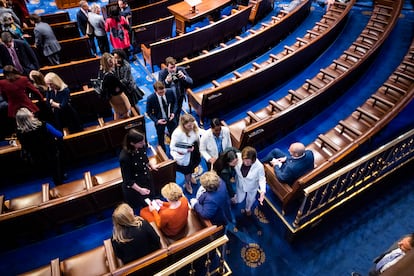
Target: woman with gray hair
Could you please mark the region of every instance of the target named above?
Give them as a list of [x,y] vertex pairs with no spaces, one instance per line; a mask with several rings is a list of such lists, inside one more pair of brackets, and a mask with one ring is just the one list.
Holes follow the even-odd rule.
[[101,13],[101,9],[99,5],[97,3],[93,3],[91,6],[91,11],[88,15],[88,21],[91,26],[92,26],[93,32],[97,40],[98,46],[100,50],[101,54],[105,53],[110,51],[108,37],[107,39],[107,34],[105,30],[105,22],[103,17]]

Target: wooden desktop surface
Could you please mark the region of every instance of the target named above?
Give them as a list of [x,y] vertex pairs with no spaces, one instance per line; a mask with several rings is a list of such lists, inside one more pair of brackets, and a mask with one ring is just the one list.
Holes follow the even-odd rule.
[[[201,4],[196,5],[196,11],[194,14],[192,11],[192,7],[184,1],[178,3],[170,6],[168,6],[169,11],[174,15],[177,23],[182,23],[178,25],[180,25],[186,25],[196,21],[221,8],[230,4],[232,0],[202,0]],[[181,28],[177,27],[177,31],[185,32],[186,31],[181,29],[186,26],[181,26]]]

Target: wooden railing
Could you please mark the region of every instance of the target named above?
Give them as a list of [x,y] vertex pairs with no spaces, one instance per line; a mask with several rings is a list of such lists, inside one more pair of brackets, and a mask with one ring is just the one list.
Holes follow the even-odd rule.
[[272,190],[282,202],[284,211],[291,202],[302,194],[303,189],[320,178],[351,157],[354,152],[377,133],[402,111],[410,102],[414,96],[414,65],[413,61],[414,51],[414,42],[401,64],[381,87],[367,99],[365,103],[355,109],[351,115],[340,121],[335,127],[323,134],[321,134],[311,143],[306,147],[313,152],[315,159],[314,163],[315,167],[313,170],[296,180],[292,186],[285,183],[281,183],[277,178],[273,169],[270,165],[266,164],[265,169],[267,180]]
[[411,130],[383,146],[335,172],[304,189],[304,197],[300,207],[297,211],[296,217],[293,224],[288,227],[294,232],[310,226],[322,218],[322,217],[369,188],[375,189],[375,185],[382,179],[396,171],[400,168],[407,165],[414,160],[414,130]]

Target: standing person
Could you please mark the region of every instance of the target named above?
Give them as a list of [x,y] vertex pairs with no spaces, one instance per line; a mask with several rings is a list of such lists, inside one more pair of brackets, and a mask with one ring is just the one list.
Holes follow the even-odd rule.
[[101,10],[100,6],[96,3],[91,4],[91,12],[87,14],[89,15],[88,20],[94,31],[94,36],[96,37],[99,49],[101,54],[108,52],[109,53],[110,52],[109,43],[105,29],[105,22],[103,17],[101,14]]
[[165,202],[158,199],[155,203],[159,208],[158,212],[155,206],[151,205],[141,209],[140,216],[149,222],[155,222],[157,226],[166,236],[176,240],[177,239],[182,238],[185,233],[185,229],[187,225],[187,221],[189,208],[188,200],[183,194],[182,188],[175,183],[170,182],[161,189],[161,195],[168,201]]
[[289,156],[277,148],[274,149],[265,156],[262,161],[265,163],[270,163],[274,169],[275,174],[279,181],[291,185],[301,176],[312,170],[314,167],[314,156],[312,150],[307,150],[303,144],[299,142],[295,142],[290,145],[289,150],[290,155]]
[[11,34],[8,32],[3,32],[1,35],[1,39],[7,48],[12,59],[13,64],[16,69],[22,74],[28,76],[31,70],[39,70],[40,66],[39,67],[39,62],[34,51],[33,51],[28,43],[22,40],[18,39],[13,39]]
[[16,113],[19,108],[25,107],[34,113],[39,112],[39,108],[32,101],[27,94],[31,92],[40,103],[44,101],[43,95],[39,91],[30,81],[26,76],[22,76],[20,72],[18,72],[16,68],[10,65],[8,65],[3,68],[3,73],[6,79],[0,80],[0,92],[3,98],[7,101],[8,105],[8,117],[15,118]]
[[257,151],[252,147],[248,146],[242,149],[241,155],[239,155],[239,163],[235,166],[236,174],[236,179],[237,183],[236,190],[237,202],[240,203],[246,200],[245,208],[241,208],[241,212],[246,214],[247,216],[251,216],[251,209],[255,201],[258,190],[260,195],[258,200],[260,204],[263,204],[264,197],[266,190],[266,181],[264,169],[263,165],[257,158]]
[[32,81],[34,86],[38,89],[43,96],[46,96],[46,93],[48,89],[48,87],[45,82],[43,73],[40,73],[42,72],[36,70],[32,70],[29,75],[30,80]]
[[130,41],[128,29],[128,23],[124,16],[120,16],[119,6],[109,6],[109,16],[106,20],[105,25],[105,30],[110,33],[110,41],[114,49],[120,49],[124,50],[127,57],[131,56],[130,55]]
[[97,51],[94,39],[94,32],[87,32],[88,27],[88,23],[89,11],[90,13],[88,2],[84,0],[79,1],[80,8],[78,12],[77,11],[76,17],[78,24],[78,26],[83,36],[87,36],[89,40],[89,45],[92,51],[92,53],[96,55]]
[[201,187],[205,189],[205,192],[201,193],[198,198],[193,198],[190,200],[192,208],[202,217],[209,220],[216,225],[226,225],[231,219],[230,203],[229,199],[224,182],[219,177],[215,171],[209,171],[201,175],[200,179]]
[[158,170],[158,165],[149,162],[146,151],[147,149],[144,135],[135,129],[130,129],[125,136],[122,150],[119,157],[120,166],[123,180],[122,189],[125,201],[135,209],[139,210],[145,206],[146,207],[145,198],[151,198],[154,194],[154,189],[151,178],[150,170]]
[[218,159],[214,162],[213,169],[220,177],[226,185],[227,191],[231,200],[233,204],[237,203],[237,199],[235,191],[236,177],[236,172],[235,167],[238,163],[239,159],[237,154],[239,151],[235,148],[232,147],[227,149],[219,155]]
[[29,0],[8,0],[7,2],[9,7],[14,11],[16,15],[19,19],[22,27],[27,27],[26,22],[25,24],[25,19],[29,17],[29,12],[27,7],[26,2],[29,2]]
[[161,248],[160,238],[150,224],[139,216],[135,216],[134,211],[128,204],[122,202],[114,211],[112,215],[113,227],[113,231],[111,241],[116,256],[125,264],[149,254]]
[[165,131],[167,127],[170,137],[177,126],[174,119],[177,107],[174,94],[170,89],[166,89],[163,83],[158,81],[153,84],[154,93],[148,96],[147,100],[146,113],[151,119],[154,123],[156,130],[158,140],[158,144],[166,151],[165,144]]
[[137,106],[139,100],[143,99],[144,94],[138,87],[132,75],[131,66],[128,61],[127,57],[124,51],[120,49],[115,49],[113,52],[115,67],[115,74],[121,82],[125,87],[125,92],[131,104]]
[[56,128],[62,131],[66,126],[71,133],[82,131],[83,127],[78,114],[76,110],[72,106],[70,102],[70,91],[68,87],[58,75],[52,72],[50,72],[45,75],[45,82],[48,87],[48,90],[46,94],[46,102],[52,112],[54,119],[54,124]]
[[26,153],[27,158],[31,165],[34,165],[36,170],[43,170],[45,167],[53,176],[53,180],[56,185],[62,184],[64,177],[61,153],[61,145],[63,136],[62,132],[58,131],[49,124],[38,120],[30,110],[24,107],[18,110],[16,115],[17,133],[17,137],[22,147],[22,151]]
[[177,163],[177,171],[183,173],[185,177],[185,188],[188,193],[193,194],[192,183],[196,184],[195,183],[195,179],[192,179],[192,174],[194,170],[199,164],[201,160],[199,149],[199,132],[198,127],[193,116],[189,114],[183,114],[180,118],[179,126],[174,130],[171,137],[170,146],[170,153],[174,159]]
[[178,122],[182,107],[186,94],[186,89],[190,87],[193,83],[192,78],[188,74],[184,67],[176,66],[176,60],[172,57],[166,57],[165,63],[167,67],[161,70],[159,74],[158,80],[164,83],[167,88],[173,88],[176,96],[178,109],[177,108],[176,121]]
[[103,97],[108,99],[113,109],[114,115],[114,120],[126,118],[130,117],[131,109],[131,105],[128,98],[124,92],[126,88],[116,76],[114,72],[115,70],[114,61],[114,57],[108,53],[104,53],[100,60],[100,70],[98,74],[98,77],[103,80],[102,84],[103,90]]
[[34,31],[35,41],[35,45],[43,54],[48,60],[51,65],[56,65],[60,64],[60,53],[61,47],[50,25],[46,23],[41,21],[41,17],[36,14],[31,14],[29,18],[30,22],[35,25]]
[[206,161],[209,169],[211,168],[218,157],[225,149],[232,146],[229,128],[221,125],[221,122],[219,118],[213,118],[210,123],[210,129],[204,132],[201,137],[200,146],[200,152],[202,156]]

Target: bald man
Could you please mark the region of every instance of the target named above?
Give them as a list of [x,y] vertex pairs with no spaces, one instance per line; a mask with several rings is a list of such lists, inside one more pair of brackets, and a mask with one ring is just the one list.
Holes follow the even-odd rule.
[[314,167],[314,156],[311,150],[306,150],[304,144],[297,142],[290,145],[289,150],[290,155],[289,156],[277,148],[274,149],[266,155],[262,162],[271,164],[274,169],[276,176],[280,182],[285,183],[291,185],[301,176],[312,170]]

